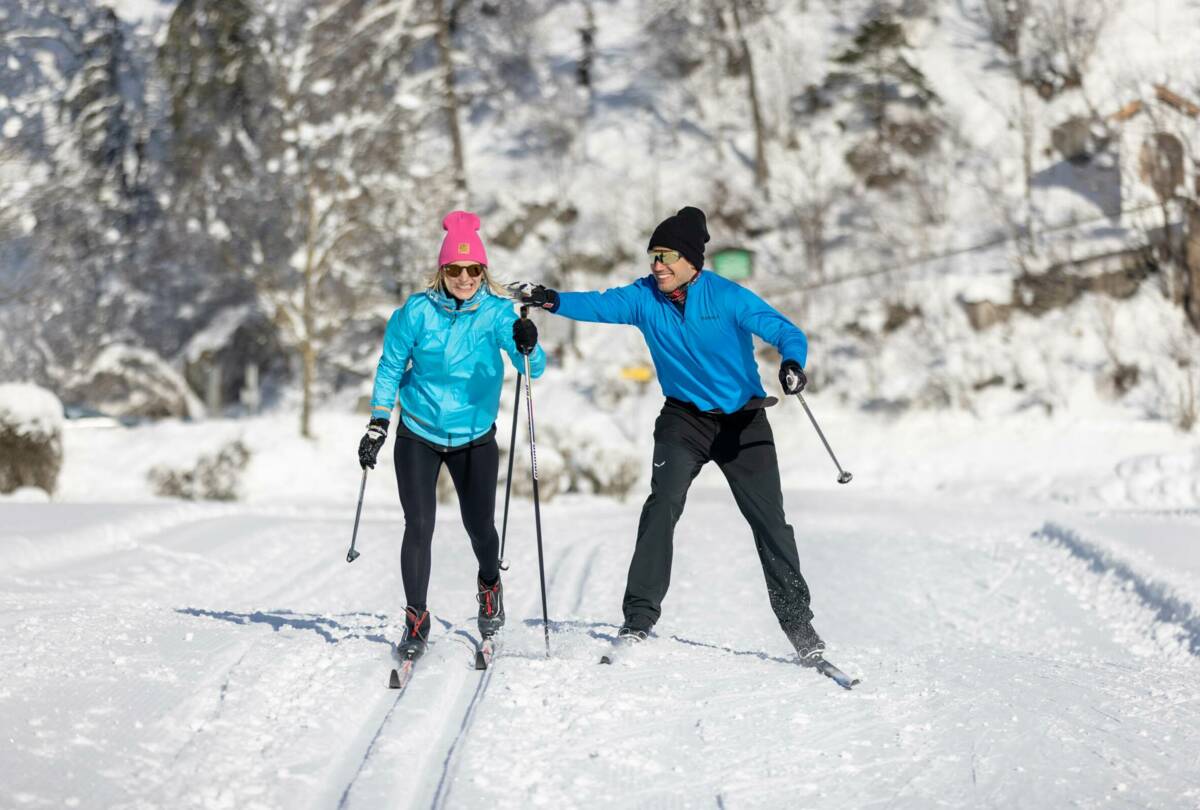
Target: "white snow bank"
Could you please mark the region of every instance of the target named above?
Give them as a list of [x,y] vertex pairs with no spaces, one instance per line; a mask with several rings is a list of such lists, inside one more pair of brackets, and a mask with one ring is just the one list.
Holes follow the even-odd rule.
[[50,495],[44,490],[38,487],[26,486],[22,486],[9,493],[0,493],[0,501],[6,501],[16,503],[48,503],[50,500]]
[[1138,455],[1123,460],[1115,466],[1110,478],[1097,486],[1095,496],[1097,500],[1106,504],[1161,509],[1200,507],[1200,445],[1178,452]]
[[1200,530],[1195,526],[1179,525],[1179,520],[1155,526],[1144,517],[1128,522],[1123,528],[1110,525],[1103,528],[1093,525],[1087,537],[1053,522],[1047,523],[1034,535],[1066,550],[1117,592],[1104,594],[1102,598],[1107,605],[1121,601],[1136,601],[1151,613],[1156,624],[1155,641],[1161,644],[1172,637],[1184,651],[1200,656],[1200,587]]

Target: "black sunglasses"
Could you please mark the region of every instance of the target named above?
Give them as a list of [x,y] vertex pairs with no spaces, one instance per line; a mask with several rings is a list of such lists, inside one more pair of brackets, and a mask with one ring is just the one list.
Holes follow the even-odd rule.
[[464,269],[468,272],[471,278],[477,278],[481,276],[485,269],[483,265],[479,264],[466,265],[468,266],[452,265],[443,265],[442,270],[445,275],[450,278],[458,278]]

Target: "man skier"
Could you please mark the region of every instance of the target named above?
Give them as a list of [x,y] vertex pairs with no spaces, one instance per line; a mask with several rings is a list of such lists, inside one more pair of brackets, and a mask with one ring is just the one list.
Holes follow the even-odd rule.
[[651,492],[643,507],[623,601],[624,622],[618,634],[618,642],[642,641],[659,618],[670,579],[674,528],[682,513],[690,484],[707,461],[715,461],[724,473],[739,508],[752,530],[773,610],[803,664],[818,665],[825,645],[811,625],[810,592],[801,573],[793,531],[784,514],[777,456],[765,409],[771,403],[762,387],[753,351],[752,334],[777,347],[783,359],[778,376],[787,395],[804,389],[807,340],[804,333],[750,290],[702,269],[708,235],[704,213],[687,206],[657,225],[647,245],[652,273],[629,285],[600,292],[557,292],[540,285],[521,285],[520,301],[574,320],[635,325],[641,330],[651,354],[666,401],[656,421]]

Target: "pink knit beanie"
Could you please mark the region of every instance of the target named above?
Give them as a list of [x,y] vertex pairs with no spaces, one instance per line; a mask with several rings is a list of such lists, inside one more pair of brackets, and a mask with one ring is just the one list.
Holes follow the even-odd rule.
[[478,233],[481,223],[478,215],[465,211],[453,211],[445,217],[442,224],[447,233],[443,241],[439,256],[439,267],[458,261],[469,260],[487,266],[488,262],[486,252]]

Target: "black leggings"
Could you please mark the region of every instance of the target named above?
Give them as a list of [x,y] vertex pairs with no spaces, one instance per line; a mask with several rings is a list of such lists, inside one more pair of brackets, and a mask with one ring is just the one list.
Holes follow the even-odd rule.
[[480,578],[491,583],[499,576],[499,538],[494,525],[495,500],[499,459],[498,446],[494,437],[483,444],[441,452],[411,436],[397,435],[394,458],[400,499],[405,517],[405,528],[401,552],[402,575],[407,605],[425,610],[431,566],[431,549],[436,513],[436,485],[441,465],[445,463],[457,491],[462,519],[478,562]]

